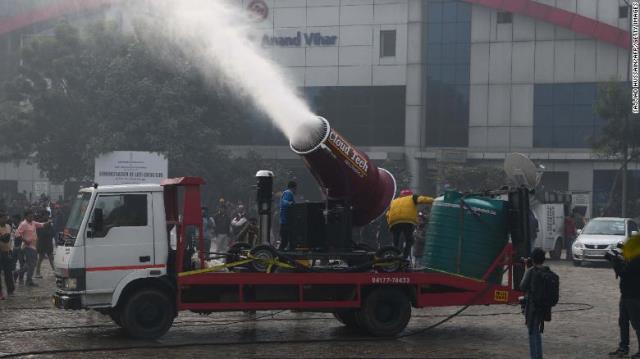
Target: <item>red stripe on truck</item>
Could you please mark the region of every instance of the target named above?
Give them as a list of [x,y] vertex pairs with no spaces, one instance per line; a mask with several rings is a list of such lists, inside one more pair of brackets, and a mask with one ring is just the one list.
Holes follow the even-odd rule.
[[100,267],[96,267],[88,268],[87,267],[86,272],[106,271],[127,270],[146,269],[161,268],[165,268],[167,266],[164,264],[159,264],[157,265],[147,265],[125,266],[120,266]]

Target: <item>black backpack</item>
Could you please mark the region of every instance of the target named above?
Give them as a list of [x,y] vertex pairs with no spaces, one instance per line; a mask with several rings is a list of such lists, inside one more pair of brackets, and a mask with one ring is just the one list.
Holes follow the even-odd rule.
[[548,268],[536,271],[532,279],[532,284],[530,298],[536,308],[550,308],[556,305],[559,300],[559,276]]

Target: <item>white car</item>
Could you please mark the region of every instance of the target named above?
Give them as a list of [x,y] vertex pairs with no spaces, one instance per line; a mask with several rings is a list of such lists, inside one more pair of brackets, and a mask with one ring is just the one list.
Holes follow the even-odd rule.
[[603,256],[607,250],[615,248],[618,243],[625,241],[627,237],[638,232],[638,226],[634,221],[628,218],[601,217],[592,219],[580,232],[572,247],[573,261],[574,265],[579,266],[584,262],[603,262],[607,260]]

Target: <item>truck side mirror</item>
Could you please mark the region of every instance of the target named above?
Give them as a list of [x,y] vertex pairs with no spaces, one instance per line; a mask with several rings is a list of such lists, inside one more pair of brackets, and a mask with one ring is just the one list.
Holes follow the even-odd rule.
[[577,229],[576,232],[579,236],[580,233],[581,235],[582,229]]
[[99,233],[103,231],[104,224],[103,211],[101,208],[97,208],[95,209],[94,210],[93,217],[93,221],[91,222],[90,227],[93,231],[95,233]]

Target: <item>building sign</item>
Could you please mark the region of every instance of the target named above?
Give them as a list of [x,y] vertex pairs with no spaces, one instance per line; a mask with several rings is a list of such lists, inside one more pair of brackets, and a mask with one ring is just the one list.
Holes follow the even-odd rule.
[[100,185],[130,184],[151,183],[160,183],[160,181],[168,176],[168,162],[165,156],[161,154],[149,152],[131,151],[115,151],[98,156],[95,160],[95,172],[94,181]]
[[261,22],[267,19],[269,13],[269,9],[265,1],[261,0],[252,0],[247,7],[247,9],[249,12],[251,19],[256,22]]
[[265,34],[262,39],[262,46],[296,47],[308,46],[335,46],[337,43],[338,36],[334,35],[323,35],[321,32],[305,33],[298,31],[295,36],[270,36]]

